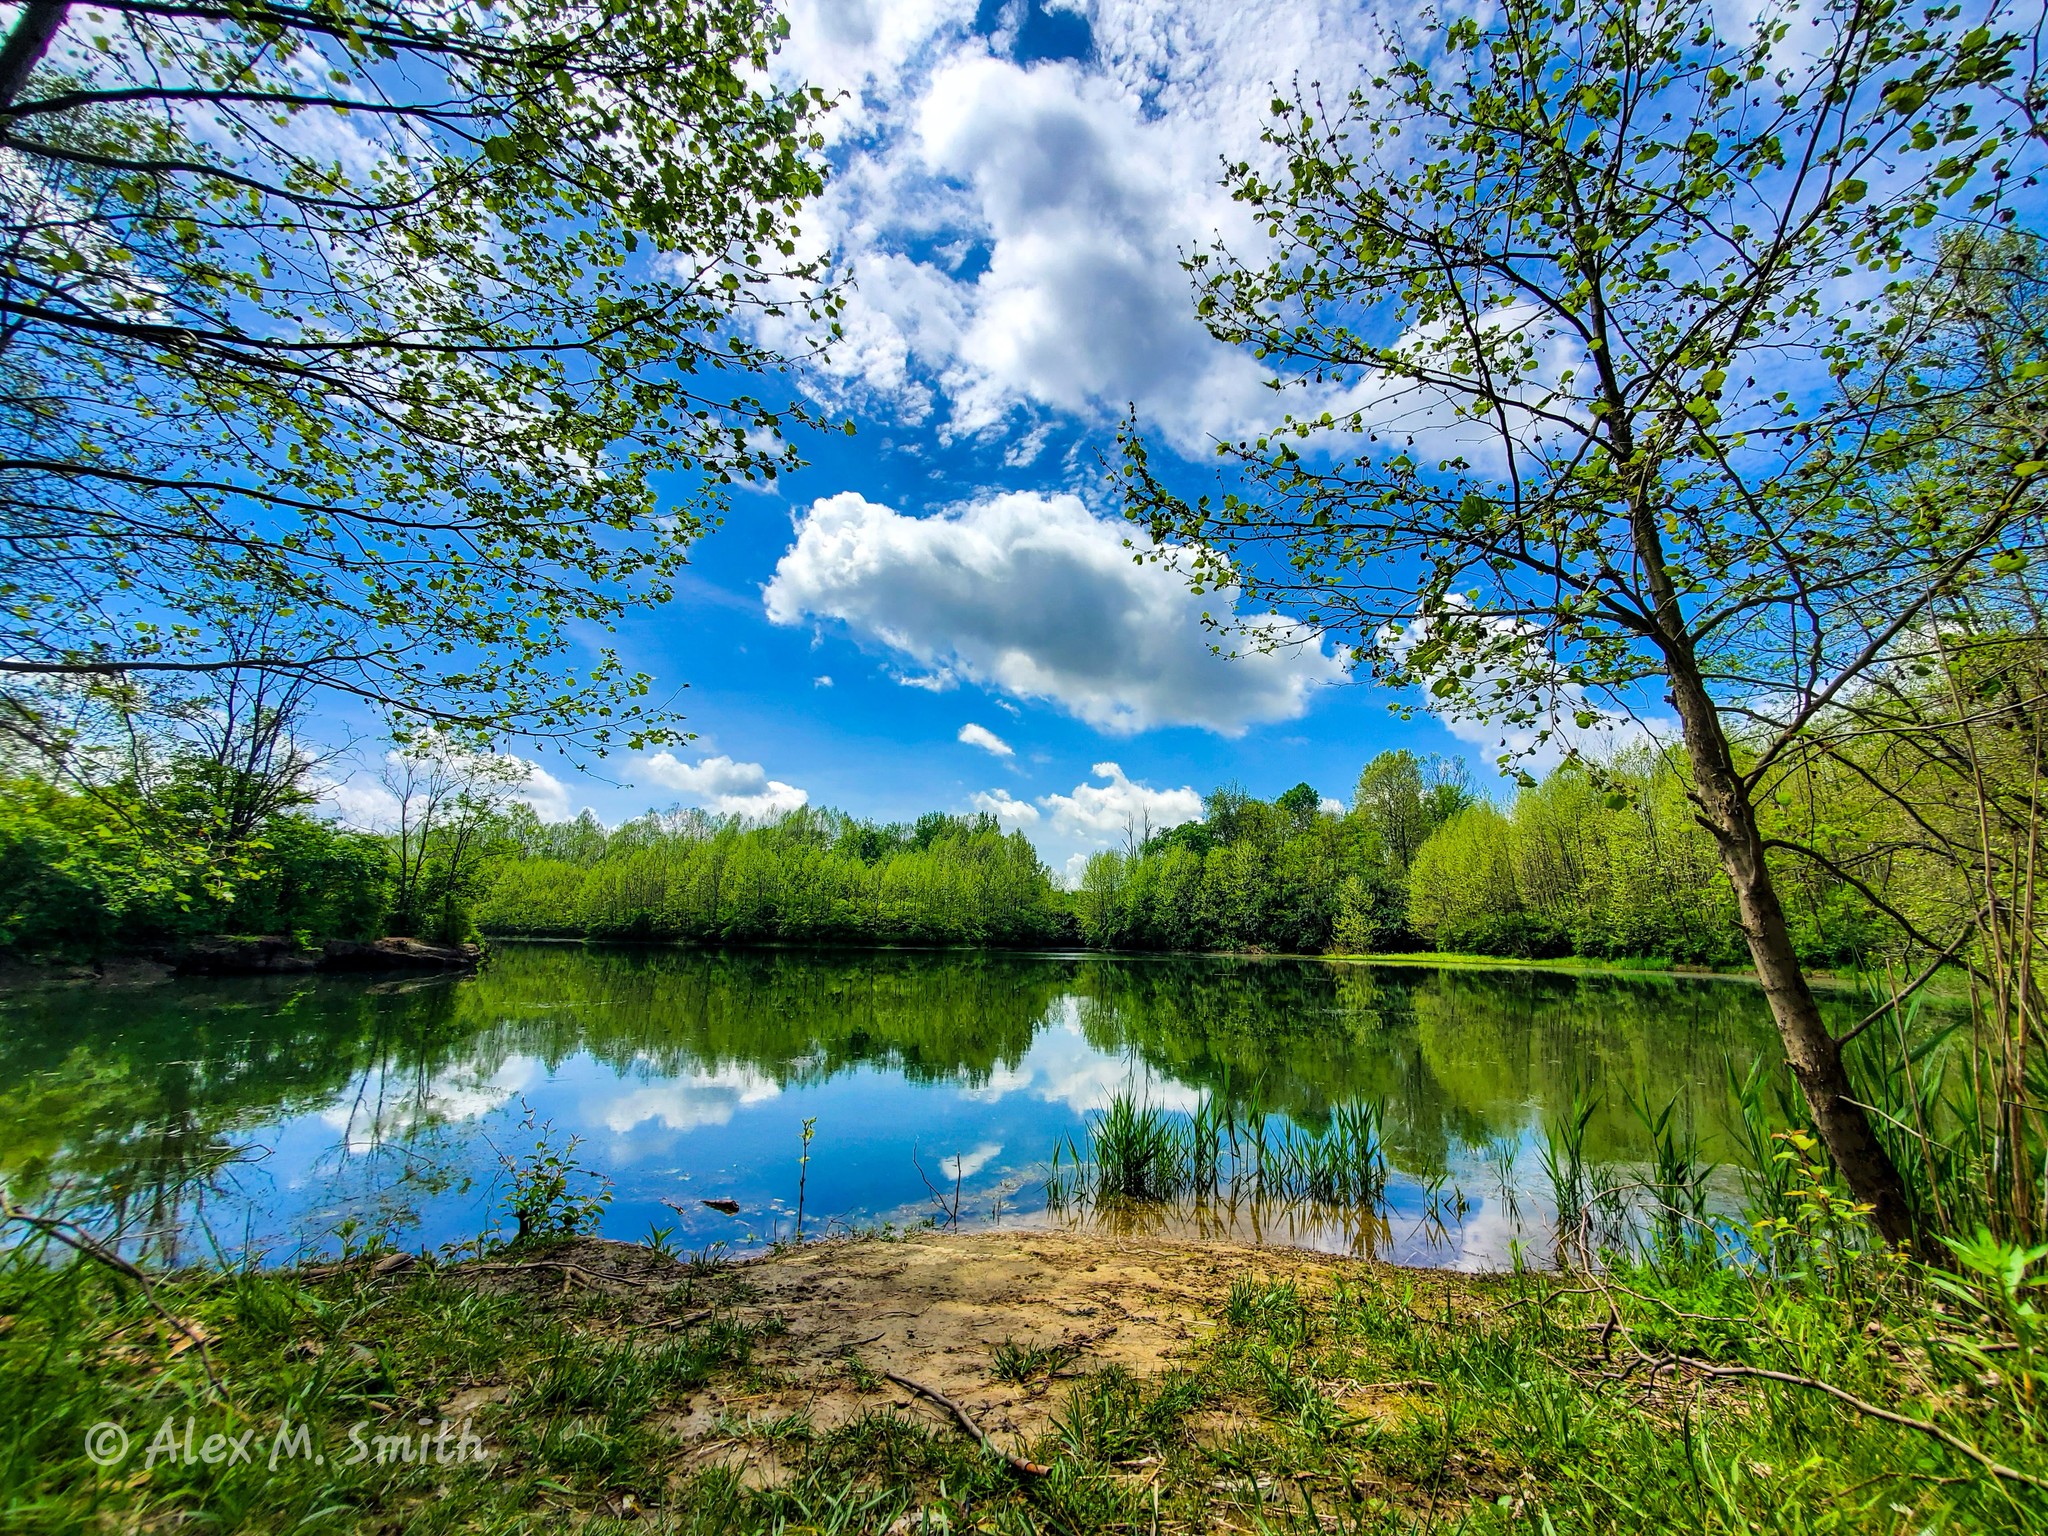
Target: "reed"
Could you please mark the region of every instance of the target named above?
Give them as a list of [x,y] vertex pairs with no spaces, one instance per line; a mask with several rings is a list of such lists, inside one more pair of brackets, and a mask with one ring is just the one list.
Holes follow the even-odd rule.
[[1332,1111],[1328,1128],[1319,1133],[1290,1125],[1274,1140],[1261,1114],[1242,1127],[1216,1100],[1205,1099],[1191,1112],[1142,1105],[1133,1094],[1120,1092],[1087,1121],[1085,1150],[1070,1139],[1056,1146],[1046,1185],[1048,1203],[1059,1208],[1081,1202],[1158,1202],[1227,1194],[1349,1205],[1376,1205],[1383,1199],[1387,1174],[1378,1104],[1346,1105]]
[[1587,1227],[1592,1195],[1585,1156],[1585,1136],[1598,1103],[1598,1097],[1575,1081],[1565,1110],[1545,1120],[1541,1157],[1553,1194],[1559,1254],[1563,1258],[1568,1239],[1577,1243],[1582,1260],[1587,1257]]
[[1711,1167],[1702,1159],[1696,1132],[1679,1114],[1679,1096],[1675,1094],[1661,1106],[1653,1108],[1646,1093],[1629,1096],[1629,1106],[1648,1134],[1651,1156],[1646,1192],[1652,1229],[1667,1250],[1678,1250],[1693,1240],[1707,1235],[1705,1180]]
[[1376,1205],[1383,1199],[1388,1172],[1380,1132],[1380,1110],[1376,1104],[1362,1103],[1336,1107],[1331,1113],[1329,1128],[1319,1135],[1290,1126],[1257,1174],[1261,1190],[1333,1205],[1364,1206]]

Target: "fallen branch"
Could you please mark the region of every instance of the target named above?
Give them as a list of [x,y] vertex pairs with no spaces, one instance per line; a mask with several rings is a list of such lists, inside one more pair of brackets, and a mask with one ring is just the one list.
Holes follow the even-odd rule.
[[1687,1356],[1671,1356],[1653,1365],[1652,1378],[1662,1370],[1686,1367],[1703,1376],[1759,1378],[1819,1391],[1870,1417],[1925,1433],[1984,1468],[1993,1476],[2048,1490],[2048,1480],[2003,1464],[1979,1448],[1928,1421],[1880,1407],[1820,1379],[1753,1366],[1716,1364]]
[[1048,1466],[1036,1463],[1003,1449],[980,1427],[963,1406],[938,1391],[890,1370],[880,1373],[887,1379],[927,1399],[952,1413],[962,1427],[987,1450],[1003,1459],[1013,1470],[1021,1475],[1036,1477],[1047,1475],[1050,1470]]
[[215,1371],[203,1331],[172,1314],[156,1297],[146,1272],[96,1240],[76,1224],[56,1218],[36,1215],[8,1201],[0,1202],[0,1222],[21,1222],[135,1283],[149,1307],[195,1348],[207,1379],[216,1396],[223,1394],[221,1384]]

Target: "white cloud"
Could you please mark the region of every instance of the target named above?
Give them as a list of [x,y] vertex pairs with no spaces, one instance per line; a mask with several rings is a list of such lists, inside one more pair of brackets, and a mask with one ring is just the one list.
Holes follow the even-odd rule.
[[659,785],[677,792],[687,803],[696,804],[721,815],[738,815],[753,818],[773,816],[797,809],[809,802],[806,790],[769,778],[760,764],[737,762],[725,755],[708,757],[695,764],[685,764],[667,751],[639,760],[638,770]]
[[814,678],[814,687],[828,689],[834,687],[834,679],[829,675],[820,675]]
[[857,276],[828,383],[860,386],[918,423],[939,407],[945,432],[1009,434],[1003,457],[1013,467],[1031,462],[1044,444],[1043,410],[1100,424],[1132,403],[1183,452],[1269,423],[1273,405],[1256,359],[1213,341],[1196,318],[1181,255],[1220,234],[1235,249],[1257,254],[1260,232],[1219,185],[1218,159],[1271,156],[1258,142],[1274,87],[1302,74],[1336,98],[1378,63],[1374,11],[1346,0],[1302,0],[1279,11],[1228,0],[1136,5],[1069,0],[1060,8],[1087,17],[1093,42],[1087,62],[1008,60],[1016,17],[977,37],[969,0],[797,0],[781,70],[856,93],[827,131],[842,136],[833,179],[817,210],[819,248],[842,252]]
[[1042,423],[1011,441],[1002,454],[1003,463],[1008,467],[1017,468],[1026,467],[1035,462],[1042,452],[1050,435],[1051,423]]
[[1028,802],[1014,798],[1005,790],[975,792],[970,801],[976,810],[994,816],[1007,827],[1014,829],[1035,824],[1041,819],[1039,809]]
[[313,786],[321,805],[331,810],[337,820],[350,827],[364,829],[379,828],[396,822],[400,808],[397,796],[365,771],[358,771],[341,780],[321,780]]
[[1070,795],[1051,794],[1039,799],[1050,811],[1053,829],[1058,833],[1104,841],[1123,837],[1128,831],[1156,832],[1203,817],[1202,797],[1190,786],[1160,791],[1128,778],[1118,763],[1104,762],[1093,765],[1092,773],[1106,784],[1078,784]]
[[959,742],[980,748],[1000,758],[1010,758],[1014,756],[1014,749],[995,733],[976,723],[962,725],[957,738]]
[[1345,814],[1348,808],[1342,801],[1325,795],[1319,802],[1319,810],[1325,814],[1339,816]]
[[568,820],[572,814],[569,790],[559,779],[536,764],[528,763],[526,779],[513,791],[513,797],[530,805],[544,821]]
[[672,1132],[727,1124],[737,1109],[773,1099],[782,1091],[775,1081],[746,1066],[731,1066],[706,1074],[694,1074],[591,1096],[581,1107],[586,1122],[602,1122],[612,1133],[623,1135],[651,1121]]
[[972,281],[954,281],[961,314],[947,354],[935,360],[957,430],[992,430],[1018,406],[1044,405],[1083,419],[1106,420],[1132,401],[1183,450],[1254,427],[1270,414],[1262,366],[1248,354],[1217,345],[1198,322],[1176,247],[1199,239],[1219,221],[1239,223],[1215,187],[1214,149],[1167,120],[1145,121],[1115,83],[1060,63],[1024,68],[991,58],[960,58],[939,69],[918,107],[915,132],[925,172],[965,188],[988,260]]
[[1046,700],[1100,730],[1124,734],[1167,725],[1195,725],[1234,737],[1256,724],[1299,717],[1316,687],[1342,679],[1345,665],[1300,627],[1268,613],[1250,620],[1271,650],[1240,641],[1241,657],[1219,657],[1203,624],[1204,611],[1232,611],[1233,591],[1195,596],[1176,569],[1132,560],[1122,525],[1097,518],[1074,495],[1001,494],[941,516],[910,517],[851,492],[816,501],[797,523],[797,536],[763,593],[768,616],[779,625],[833,618],[927,670],[899,681],[940,690],[962,679],[1021,698]]
[[831,94],[846,92],[848,97],[825,121],[827,132],[842,135],[870,124],[872,103],[885,105],[899,93],[905,70],[940,38],[956,40],[974,20],[978,0],[786,0],[780,8],[790,23],[790,33],[777,60],[776,73],[785,79],[817,86]]

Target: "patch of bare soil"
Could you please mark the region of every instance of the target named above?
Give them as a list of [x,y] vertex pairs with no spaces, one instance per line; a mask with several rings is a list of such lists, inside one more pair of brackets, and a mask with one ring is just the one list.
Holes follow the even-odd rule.
[[[821,1432],[871,1412],[892,1411],[959,1433],[945,1409],[885,1378],[891,1371],[954,1400],[1005,1448],[1018,1449],[1048,1428],[1071,1379],[1115,1364],[1142,1378],[1169,1369],[1213,1327],[1235,1280],[1294,1280],[1306,1290],[1321,1290],[1336,1269],[1361,1263],[1305,1252],[1039,1231],[831,1240],[698,1274],[632,1244],[585,1243],[559,1256],[574,1267],[491,1277],[559,1294],[601,1288],[627,1303],[619,1323],[654,1330],[679,1326],[667,1311],[707,1308],[765,1328],[745,1390],[721,1383],[698,1392],[671,1428],[691,1449],[694,1464],[726,1463],[753,1481],[773,1481],[779,1473],[773,1446],[775,1420],[801,1413]],[[1020,1382],[997,1376],[997,1351],[1006,1344],[1056,1353]],[[673,1305],[654,1299],[689,1278],[689,1301]]]

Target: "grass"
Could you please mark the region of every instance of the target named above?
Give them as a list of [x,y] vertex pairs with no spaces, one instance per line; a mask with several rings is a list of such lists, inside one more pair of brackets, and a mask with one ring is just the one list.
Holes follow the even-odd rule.
[[1067,1345],[1035,1345],[1006,1338],[995,1346],[991,1353],[991,1371],[996,1379],[1019,1385],[1027,1384],[1042,1376],[1049,1376],[1068,1360],[1074,1351]]
[[[877,1406],[837,1425],[743,1409],[762,1381],[760,1322],[744,1323],[696,1278],[602,1295],[545,1268],[501,1277],[502,1290],[453,1269],[378,1276],[364,1263],[327,1275],[188,1273],[155,1281],[156,1301],[208,1340],[205,1362],[130,1285],[97,1266],[7,1262],[0,1276],[0,1528],[52,1533],[118,1530],[528,1532],[1028,1531],[1568,1533],[1637,1530],[1782,1532],[2048,1531],[2048,1462],[2040,1339],[1997,1281],[1934,1277],[1896,1260],[1848,1252],[1783,1275],[1679,1256],[1588,1275],[1448,1276],[1334,1261],[1297,1282],[1243,1279],[1218,1301],[1203,1341],[1154,1371],[1084,1370],[1063,1350],[1006,1341],[990,1353],[988,1375],[1048,1396],[1050,1423],[1029,1450],[1051,1473],[1024,1480],[954,1429]],[[345,1464],[353,1424],[366,1442],[467,1418],[492,1459]],[[727,1403],[713,1434],[774,1454],[781,1480],[763,1489],[693,1455],[682,1429],[692,1399]],[[147,1437],[191,1417],[196,1440],[259,1431],[254,1459],[142,1467]],[[1808,1384],[1735,1374],[1749,1369],[1828,1383],[1871,1406],[1921,1421],[2023,1477],[2000,1477],[1934,1434],[1874,1416]],[[120,1467],[101,1469],[84,1455],[86,1432],[100,1421],[131,1425],[136,1444]],[[264,1464],[275,1422],[287,1416],[331,1454]],[[886,1384],[853,1357],[818,1367],[887,1394]]]

